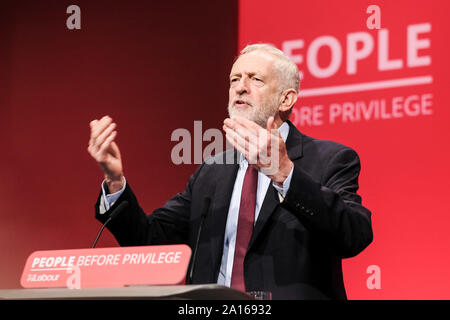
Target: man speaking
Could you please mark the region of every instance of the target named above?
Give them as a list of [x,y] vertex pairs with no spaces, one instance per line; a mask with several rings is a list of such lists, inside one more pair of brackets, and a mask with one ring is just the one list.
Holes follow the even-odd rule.
[[[192,283],[217,283],[244,291],[269,291],[274,299],[346,299],[341,262],[342,258],[355,256],[372,242],[371,212],[361,204],[361,197],[357,194],[360,163],[357,153],[352,149],[335,142],[311,138],[298,131],[288,118],[298,97],[299,83],[298,67],[283,52],[267,44],[253,44],[243,49],[231,69],[228,108],[230,118],[225,119],[223,127],[227,140],[233,147],[200,165],[190,178],[184,191],[169,199],[166,204],[149,215],[144,213],[123,173],[120,151],[114,140],[117,134],[116,125],[109,116],[90,122],[91,132],[88,151],[103,169],[105,178],[96,206],[96,218],[102,222],[106,221],[113,210],[125,200],[129,203],[127,209],[111,221],[108,227],[121,246],[177,244],[185,243],[194,249],[200,224],[203,219]],[[202,212],[207,198],[212,203],[204,220]],[[232,163],[220,160],[232,157]]]

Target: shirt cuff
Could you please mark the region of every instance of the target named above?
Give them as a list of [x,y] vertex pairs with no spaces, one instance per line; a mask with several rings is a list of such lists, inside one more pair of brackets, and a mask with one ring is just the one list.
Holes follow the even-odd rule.
[[288,176],[283,183],[283,184],[281,187],[272,182],[273,187],[281,194],[283,198],[285,197],[289,189],[291,181],[292,176],[293,174],[294,168],[293,166]]
[[106,193],[107,187],[105,179],[104,181],[103,181],[101,186],[102,190],[102,199],[101,204],[104,208],[104,210],[100,210],[100,214],[102,214],[110,209],[110,208],[120,196],[122,194],[126,187],[126,180],[124,176],[123,178],[124,184],[121,190],[118,191],[112,194],[108,194]]

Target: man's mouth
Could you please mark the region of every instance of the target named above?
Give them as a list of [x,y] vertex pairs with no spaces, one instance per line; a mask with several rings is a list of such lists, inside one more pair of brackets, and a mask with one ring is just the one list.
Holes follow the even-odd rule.
[[251,106],[247,101],[243,100],[239,100],[241,99],[237,100],[236,100],[234,104],[236,106],[243,106],[241,107],[247,106]]

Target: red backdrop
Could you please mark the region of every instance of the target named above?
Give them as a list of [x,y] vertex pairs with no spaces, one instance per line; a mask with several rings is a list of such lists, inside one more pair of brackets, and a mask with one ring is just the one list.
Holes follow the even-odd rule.
[[[344,261],[344,278],[349,299],[450,299],[449,253],[450,243],[448,228],[450,222],[447,198],[450,175],[448,143],[450,136],[448,125],[450,117],[448,31],[450,27],[448,16],[450,5],[449,1],[363,1],[359,0],[337,1],[280,1],[242,0],[239,6],[239,49],[252,42],[269,42],[291,55],[303,74],[302,97],[296,105],[293,120],[300,130],[314,137],[333,140],[349,145],[357,150],[361,158],[360,192],[364,203],[373,213],[374,242],[359,256]],[[366,22],[370,15],[365,10],[372,4],[378,5],[381,13],[381,30],[368,29]],[[377,265],[380,271],[380,288],[369,289],[366,281],[373,273],[367,273],[367,267]]]
[[[163,204],[169,197],[183,189],[195,165],[172,165],[170,154],[175,143],[170,140],[172,130],[183,128],[193,131],[194,120],[203,120],[203,129],[220,128],[225,117],[228,98],[228,76],[236,50],[237,26],[237,1],[126,1],[75,1],[81,10],[81,30],[68,30],[66,26],[66,9],[74,1],[2,1],[0,8],[0,236],[0,288],[17,288],[27,256],[37,250],[90,247],[101,224],[94,220],[94,206],[102,178],[101,170],[87,152],[90,120],[109,114],[118,122],[118,141],[124,161],[125,175],[136,192],[142,207],[148,212]],[[116,242],[107,230],[100,240],[98,246],[116,246]]]
[[[312,2],[245,0],[240,2],[238,16],[236,1],[128,1],[126,5],[107,1],[76,1],[81,10],[81,30],[68,30],[66,8],[74,2],[45,0],[38,3],[26,1],[3,1],[0,5],[0,166],[0,288],[19,288],[19,279],[27,255],[36,250],[89,247],[100,225],[93,218],[93,207],[102,177],[99,168],[86,152],[90,120],[109,113],[119,124],[119,143],[124,160],[126,177],[133,187],[143,208],[148,212],[164,203],[168,197],[183,189],[195,165],[173,165],[169,156],[174,143],[169,137],[177,127],[193,131],[194,120],[203,120],[203,130],[220,127],[226,112],[228,76],[234,54],[248,42],[270,42],[292,55],[303,73],[302,96],[292,118],[301,131],[312,136],[338,141],[357,149],[362,161],[360,189],[364,204],[373,211],[374,242],[360,255],[344,262],[344,275],[349,299],[409,299],[450,298],[448,217],[449,210],[446,201],[449,175],[447,142],[450,134],[445,125],[449,117],[449,70],[447,37],[449,4],[445,1],[376,1],[381,10],[381,27],[389,31],[369,30],[366,25],[368,1],[316,1]],[[368,266],[380,266],[382,289],[369,289],[366,284]],[[116,246],[115,239],[106,231],[98,246]],[[363,83],[364,87],[344,86]]]

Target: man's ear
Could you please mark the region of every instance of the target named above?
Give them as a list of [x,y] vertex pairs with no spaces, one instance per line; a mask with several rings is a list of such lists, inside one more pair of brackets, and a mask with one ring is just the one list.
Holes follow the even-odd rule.
[[286,112],[290,110],[296,102],[298,98],[298,96],[297,92],[293,89],[288,89],[284,91],[283,91],[280,98],[279,108],[279,112]]

